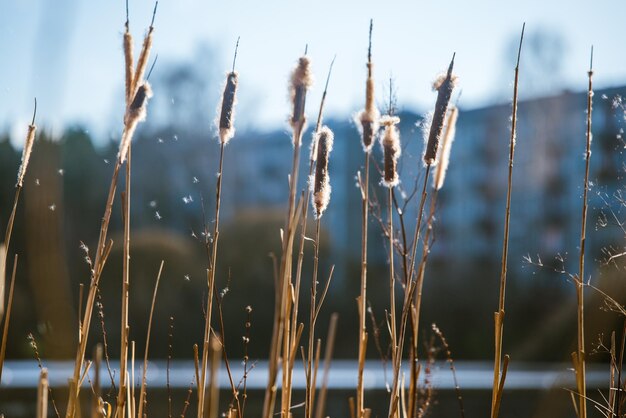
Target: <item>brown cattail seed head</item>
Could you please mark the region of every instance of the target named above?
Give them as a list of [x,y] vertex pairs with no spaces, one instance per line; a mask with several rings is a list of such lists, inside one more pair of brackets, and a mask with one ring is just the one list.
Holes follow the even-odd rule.
[[23,182],[26,172],[34,143],[36,130],[38,128],[33,124],[29,124],[26,139],[24,146],[22,155],[21,164],[18,170],[17,182],[16,187],[23,187]]
[[125,80],[126,102],[128,106],[128,104],[132,98],[133,80],[134,76],[133,61],[133,40],[132,36],[128,30],[128,25],[124,34],[123,41],[123,45],[125,61]]
[[396,126],[400,121],[399,117],[385,116],[381,119],[381,123],[384,127],[384,131],[380,141],[383,150],[384,160],[384,173],[382,181],[382,184],[387,187],[395,187],[399,182],[399,177],[397,171],[397,162],[401,152],[399,132]]
[[437,158],[437,153],[445,119],[449,102],[456,80],[452,73],[454,57],[445,76],[438,79],[432,86],[439,92],[438,93],[427,143],[424,155],[424,162],[427,166],[436,164]]
[[219,121],[218,120],[219,130],[219,135],[221,143],[225,144],[233,137],[235,132],[234,125],[234,109],[236,102],[236,94],[238,83],[238,75],[235,71],[228,73],[222,99]]
[[148,99],[152,97],[152,92],[150,84],[148,82],[144,82],[138,89],[129,107],[127,114],[127,120],[137,119],[139,122],[144,121],[147,113],[147,105]]
[[444,183],[447,169],[449,165],[449,161],[451,148],[454,139],[456,127],[456,123],[458,116],[458,109],[456,106],[452,106],[449,110],[444,133],[439,153],[440,155],[438,164],[436,174],[433,180],[433,186],[436,190],[440,190]]
[[372,75],[372,71],[373,63],[368,62],[368,77],[366,81],[366,98],[365,109],[357,115],[357,125],[359,128],[362,138],[362,144],[365,152],[370,152],[379,128],[379,118],[380,116],[374,102],[374,81]]
[[[302,131],[306,122],[305,111],[306,97],[307,89],[312,85],[313,79],[310,64],[310,59],[306,56],[299,58],[298,64],[292,73],[290,83],[289,92],[293,110],[290,119],[290,123],[293,128]],[[299,144],[300,138],[294,138],[298,146]]]
[[120,145],[118,156],[120,163],[125,163],[129,145],[138,123],[145,120],[147,113],[147,105],[148,99],[152,97],[152,91],[149,83],[146,80],[137,90],[137,92],[127,110],[124,120],[124,131]]
[[133,94],[138,85],[142,82],[148,62],[150,52],[152,44],[153,34],[153,27],[150,27],[147,34],[146,34],[138,60],[133,80],[133,84],[131,94]]
[[331,187],[329,182],[328,165],[330,152],[332,151],[334,136],[332,132],[326,125],[319,130],[316,140],[317,146],[317,155],[315,173],[312,179],[310,179],[310,187],[313,191],[312,200],[312,204],[315,211],[316,218],[319,219],[327,207],[330,199]]

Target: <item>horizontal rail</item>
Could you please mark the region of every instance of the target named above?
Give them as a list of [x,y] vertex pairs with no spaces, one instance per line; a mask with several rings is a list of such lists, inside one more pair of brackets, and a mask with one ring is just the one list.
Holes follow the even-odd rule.
[[[566,387],[575,388],[574,373],[569,364],[559,363],[516,363],[509,368],[506,381],[506,390],[543,390]],[[468,361],[455,361],[459,384],[462,389],[484,390],[492,388],[493,378],[493,366],[490,362]],[[14,360],[5,362],[3,375],[0,387],[4,389],[37,388],[39,370],[36,361]],[[355,389],[357,381],[357,362],[352,360],[335,360],[332,364],[329,377],[329,389]],[[189,388],[195,380],[194,363],[189,361],[172,361],[170,369],[170,384],[172,388]],[[368,361],[365,368],[364,381],[366,389],[385,389],[391,374],[388,369],[386,373],[380,361]],[[50,385],[54,387],[67,386],[67,380],[72,374],[74,362],[68,361],[49,361],[44,366],[48,368]],[[152,388],[165,388],[167,383],[166,362],[162,360],[148,362],[147,385]],[[454,389],[454,382],[448,365],[444,362],[437,362],[430,380],[436,388],[442,390]],[[591,364],[587,369],[587,388],[606,388],[609,377],[608,366]],[[247,389],[264,389],[267,382],[267,361],[257,361],[247,379]],[[302,366],[295,366],[293,378],[293,389],[305,389],[305,380]],[[234,382],[239,382],[243,375],[243,364],[231,364]],[[221,388],[229,388],[230,384],[224,367],[221,367],[218,380]],[[101,383],[105,388],[111,381],[105,368],[101,373]],[[140,383],[141,375],[141,367],[136,367],[135,372],[136,385]],[[94,375],[92,366],[90,377],[93,383]],[[84,385],[88,386],[89,382],[85,379]],[[118,364],[114,360],[110,364]]]

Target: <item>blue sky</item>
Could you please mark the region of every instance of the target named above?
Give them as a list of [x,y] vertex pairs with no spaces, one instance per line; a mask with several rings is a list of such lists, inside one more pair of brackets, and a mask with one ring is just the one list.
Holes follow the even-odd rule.
[[[216,48],[215,66],[218,72],[227,71],[237,36],[242,36],[237,66],[240,73],[240,102],[249,104],[237,121],[267,129],[281,126],[288,112],[286,100],[286,82],[289,71],[307,43],[318,81],[310,96],[317,104],[328,65],[336,53],[337,57],[328,99],[328,114],[346,118],[362,106],[369,18],[374,18],[374,56],[379,92],[387,86],[389,77],[393,75],[399,105],[406,109],[425,110],[435,101],[429,84],[447,65],[453,52],[457,53],[456,68],[463,91],[462,106],[473,107],[507,99],[511,86],[515,41],[525,20],[528,35],[540,30],[559,35],[563,45],[559,70],[549,70],[529,56],[521,78],[521,89],[532,90],[532,94],[547,94],[562,88],[585,89],[590,44],[595,45],[596,86],[601,87],[626,83],[626,57],[623,53],[623,18],[626,14],[626,2],[621,0],[571,1],[527,0],[520,2],[487,0],[475,1],[360,1],[236,0],[217,2],[202,0],[160,0],[153,49],[164,62],[195,61],[199,43],[204,43]],[[124,0],[20,0],[1,2],[0,14],[0,129],[13,129],[25,125],[31,116],[33,95],[40,102],[38,123],[56,132],[69,123],[81,122],[100,135],[114,133],[121,122],[123,71],[121,41],[125,17]],[[138,43],[150,21],[153,1],[130,0],[131,28]],[[206,109],[206,125],[212,122],[216,110]],[[211,95],[216,96],[220,85],[215,85]]]

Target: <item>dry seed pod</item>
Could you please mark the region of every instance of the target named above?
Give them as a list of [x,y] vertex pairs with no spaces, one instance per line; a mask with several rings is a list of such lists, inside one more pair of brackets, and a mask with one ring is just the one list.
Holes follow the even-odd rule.
[[[312,84],[313,80],[310,65],[310,59],[306,56],[299,58],[298,64],[292,72],[289,89],[290,99],[292,103],[293,111],[290,119],[290,123],[293,128],[303,130],[306,122],[305,112],[306,96],[307,90]],[[294,138],[295,140],[300,141],[300,138]]]
[[238,73],[234,71],[227,74],[227,77],[220,108],[220,115],[218,123],[219,131],[219,135],[221,143],[225,144],[233,137],[235,132],[234,125],[234,109],[236,102],[236,94],[238,83]]
[[131,91],[131,94],[133,94],[135,90],[138,90],[138,85],[142,82],[146,68],[148,63],[150,51],[152,46],[154,27],[154,21],[158,5],[158,0],[154,7],[152,19],[150,26],[146,35],[141,49],[133,79],[133,83]]
[[400,121],[399,117],[388,116],[384,116],[380,122],[384,127],[384,131],[380,141],[384,156],[384,173],[382,181],[382,184],[387,187],[395,187],[399,182],[399,177],[397,171],[397,162],[401,152],[399,132],[396,126]]
[[434,177],[433,186],[436,190],[440,190],[444,183],[447,170],[449,164],[449,160],[451,148],[455,136],[456,124],[458,116],[458,109],[456,106],[452,106],[449,110],[444,134],[442,140],[439,161],[437,168],[436,176]]
[[437,152],[439,147],[439,143],[443,129],[444,121],[452,92],[456,81],[456,77],[452,73],[454,62],[454,55],[445,76],[438,79],[433,86],[438,92],[435,108],[432,118],[432,122],[430,126],[430,130],[424,156],[424,163],[427,165],[435,165],[437,161]]
[[370,152],[379,128],[379,119],[380,115],[374,103],[374,80],[372,76],[372,69],[373,65],[372,61],[367,63],[368,71],[368,77],[366,81],[366,100],[365,109],[358,114],[357,119],[357,125],[359,128],[362,138],[362,144],[365,152]]
[[141,122],[145,120],[147,113],[147,105],[148,99],[152,97],[152,91],[149,83],[146,80],[138,89],[128,109],[124,119],[125,124],[119,151],[118,156],[120,163],[124,163],[125,162],[129,146],[135,130],[139,122]]
[[310,187],[312,190],[312,204],[315,211],[316,218],[319,219],[327,208],[330,198],[331,189],[328,171],[329,155],[332,150],[334,137],[333,133],[327,126],[323,126],[317,135],[316,141],[317,145],[317,157],[314,177],[310,179]]
[[131,33],[129,32],[128,21],[126,25],[126,30],[124,34],[123,41],[123,45],[125,61],[125,82],[126,100],[127,106],[131,100],[133,81],[134,76],[133,61],[133,39]]
[[21,164],[18,171],[17,182],[16,187],[22,187],[24,178],[32,151],[34,143],[36,130],[37,129],[33,121],[28,127],[28,129],[25,144],[23,150],[21,161]]

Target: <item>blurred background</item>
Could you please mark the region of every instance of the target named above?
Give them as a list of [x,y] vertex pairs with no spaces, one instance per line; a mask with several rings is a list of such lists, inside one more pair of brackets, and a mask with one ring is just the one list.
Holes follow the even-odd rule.
[[[351,117],[363,106],[369,18],[374,18],[373,47],[378,105],[384,111],[391,98],[397,103],[403,147],[400,200],[409,199],[405,213],[407,231],[413,231],[418,201],[413,192],[423,173],[421,120],[434,104],[431,82],[456,52],[455,70],[461,82],[452,99],[459,102],[460,114],[447,180],[440,195],[435,240],[425,283],[423,314],[424,336],[435,321],[446,335],[455,359],[492,361],[493,312],[497,307],[513,73],[522,22],[527,22],[520,76],[520,100],[513,200],[505,346],[515,363],[567,363],[575,346],[575,292],[566,272],[576,272],[584,164],[586,85],[590,46],[594,45],[595,84],[587,270],[594,283],[620,301],[626,300],[621,258],[609,258],[624,251],[624,147],[626,69],[621,32],[626,3],[605,0],[588,4],[581,1],[527,2],[511,5],[495,1],[463,2],[339,2],[235,1],[216,4],[195,0],[160,0],[156,19],[153,53],[160,55],[151,78],[154,96],[133,144],[133,173],[131,261],[131,336],[142,353],[152,291],[160,260],[166,261],[152,333],[151,358],[167,357],[170,317],[174,318],[173,358],[192,359],[191,345],[202,340],[207,261],[201,232],[211,220],[219,149],[214,122],[225,72],[229,70],[236,39],[241,36],[237,66],[240,75],[235,136],[226,149],[218,286],[225,295],[224,313],[230,357],[241,358],[246,306],[253,306],[250,357],[263,360],[267,355],[273,314],[273,275],[271,254],[280,254],[279,231],[284,223],[292,149],[288,127],[287,77],[307,44],[317,82],[307,100],[309,119],[314,120],[330,60],[337,55],[327,98],[326,121],[336,136],[330,167],[333,195],[323,222],[322,277],[335,265],[334,281],[318,324],[322,336],[332,312],[340,313],[336,358],[353,359],[357,355],[356,298],[359,292],[360,250],[360,197],[355,178],[363,159],[359,136]],[[75,353],[79,284],[88,285],[89,271],[80,242],[94,250],[120,136],[124,108],[122,39],[125,1],[27,0],[0,4],[0,224],[4,229],[10,212],[22,145],[36,95],[38,134],[17,217],[11,252],[20,255],[8,351],[9,359],[30,359],[34,356],[27,335],[32,332],[45,359],[71,359]],[[121,207],[116,202],[110,234],[115,243],[101,282],[102,314],[112,358],[117,357],[122,243]],[[376,320],[382,321],[387,303],[387,252],[375,212],[370,224],[369,293]],[[502,409],[527,416],[571,416],[569,396],[564,390],[517,392]],[[622,318],[602,308],[602,297],[589,291],[587,339],[590,345],[622,326]],[[138,48],[152,16],[153,2],[130,0],[130,25]],[[473,391],[469,398],[479,411],[489,406],[489,393]],[[454,402],[452,392],[442,391],[441,413]],[[102,339],[101,322],[91,332],[94,344]],[[346,396],[337,396],[338,411],[347,411]],[[0,404],[16,395],[2,390]],[[310,277],[310,257],[306,257],[304,277]],[[590,362],[606,360],[601,353],[590,355]],[[379,357],[374,345],[368,349],[371,360]],[[375,185],[375,192],[384,203],[384,193]]]

